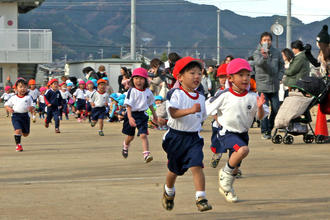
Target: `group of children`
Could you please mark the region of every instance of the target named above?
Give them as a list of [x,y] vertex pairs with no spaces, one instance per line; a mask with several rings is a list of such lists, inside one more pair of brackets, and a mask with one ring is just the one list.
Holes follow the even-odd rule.
[[[183,175],[189,168],[192,173],[195,190],[196,205],[199,211],[212,210],[211,206],[206,198],[205,187],[205,177],[203,171],[203,149],[204,141],[200,134],[202,123],[209,115],[215,116],[212,140],[212,146],[216,155],[220,161],[219,155],[228,151],[231,153],[225,166],[219,170],[219,190],[229,202],[236,202],[238,199],[233,188],[236,172],[241,162],[249,153],[248,144],[249,140],[248,131],[255,117],[261,119],[268,114],[268,109],[264,104],[265,100],[263,95],[259,96],[254,92],[250,91],[250,76],[251,68],[246,60],[238,58],[231,61],[226,67],[219,70],[221,88],[215,95],[206,101],[204,95],[196,91],[201,82],[202,61],[191,57],[184,57],[176,62],[173,72],[174,78],[179,82],[179,86],[170,90],[167,95],[165,108],[168,121],[158,115],[154,109],[155,98],[148,88],[148,73],[146,69],[142,68],[135,69],[129,82],[130,88],[121,104],[126,107],[126,111],[123,115],[123,127],[122,132],[125,136],[121,150],[123,158],[127,158],[131,143],[135,136],[136,127],[142,142],[144,162],[148,163],[152,161],[153,157],[150,152],[148,138],[148,122],[149,118],[146,112],[150,108],[153,123],[158,124],[167,123],[168,130],[163,137],[162,146],[168,157],[166,180],[163,188],[162,205],[167,210],[172,210],[174,206],[175,190],[175,184],[177,177]],[[21,135],[25,136],[29,135],[29,118],[28,111],[34,112],[34,104],[31,98],[27,93],[27,82],[20,78],[16,83],[17,94],[5,103],[6,109],[13,114],[12,121],[15,131],[15,140],[19,150],[21,149],[20,140]],[[106,81],[101,79],[97,83],[97,91],[89,90],[88,99],[91,106],[91,126],[100,125],[99,135],[103,135],[102,128],[108,99],[105,91]],[[46,91],[44,96],[47,109],[47,115],[45,123],[46,128],[54,116],[56,132],[59,132],[59,111],[62,101],[61,94],[58,90],[58,81],[54,79],[49,82],[50,88]],[[85,93],[83,89],[85,83],[79,82],[79,89],[72,95],[77,103],[76,112],[78,118],[84,111],[85,102],[80,101]],[[118,97],[112,96],[113,100],[119,101]]]

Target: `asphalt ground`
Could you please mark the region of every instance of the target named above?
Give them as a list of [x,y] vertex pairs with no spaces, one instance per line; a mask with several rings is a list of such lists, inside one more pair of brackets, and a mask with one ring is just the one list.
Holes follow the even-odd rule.
[[121,133],[122,124],[105,122],[104,137],[98,136],[97,128],[91,128],[88,122],[79,123],[72,118],[68,121],[61,121],[61,134],[55,134],[53,124],[47,130],[40,119],[32,125],[30,137],[22,138],[23,152],[15,152],[13,129],[9,118],[4,117],[4,110],[0,110],[0,219],[140,219],[289,219],[330,219],[330,144],[305,144],[300,136],[295,137],[293,145],[280,144],[276,145],[268,140],[261,140],[260,128],[251,128],[250,133],[250,154],[243,162],[242,167],[243,177],[235,181],[234,187],[240,201],[234,204],[228,203],[218,191],[218,171],[225,163],[228,155],[224,155],[216,169],[210,167],[211,152],[209,148],[211,135],[210,118],[204,124],[204,129],[201,133],[205,140],[204,157],[207,197],[214,209],[204,213],[198,213],[194,198],[195,193],[190,171],[177,179],[175,205],[172,211],[165,211],[161,206],[162,189],[165,179],[167,158],[161,146],[162,137],[165,132],[151,129],[149,137],[150,147],[154,160],[147,165],[143,161],[141,141],[138,137],[133,141],[127,160],[121,157],[121,148],[124,137]]

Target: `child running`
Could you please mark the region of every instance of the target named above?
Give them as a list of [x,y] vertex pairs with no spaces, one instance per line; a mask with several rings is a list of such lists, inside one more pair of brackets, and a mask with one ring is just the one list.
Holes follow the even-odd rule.
[[[40,93],[38,89],[36,87],[36,83],[34,79],[30,79],[28,83],[28,84],[30,88],[28,94],[29,92],[29,94],[32,98],[34,105],[36,105],[38,97],[39,97]],[[32,113],[32,120],[34,124],[36,121],[36,113],[34,110]]]
[[86,91],[85,97],[87,105],[86,110],[89,121],[91,123],[92,106],[91,105],[90,100],[91,94],[93,94],[96,90],[94,88],[94,82],[90,80],[89,79],[86,83],[87,90]]
[[[5,94],[4,92],[0,99],[1,101],[3,100],[5,104],[9,99],[10,98],[15,95],[15,94],[11,92],[11,87],[9,86],[5,86]],[[10,113],[6,108],[6,117],[9,117],[9,113]]]
[[44,115],[46,111],[46,107],[44,95],[47,90],[47,88],[46,87],[42,87],[38,90],[40,91],[40,95],[39,95],[37,103],[38,107],[39,116],[40,120],[42,117],[43,119],[45,118]]
[[152,93],[148,88],[148,73],[146,69],[142,68],[138,68],[133,71],[132,77],[130,83],[132,88],[130,88],[125,99],[124,104],[127,107],[123,125],[122,133],[126,135],[125,139],[123,143],[122,156],[127,159],[128,155],[128,151],[130,144],[134,138],[135,132],[135,128],[139,129],[138,130],[138,134],[142,140],[143,152],[144,159],[145,163],[152,162],[153,158],[149,150],[149,145],[147,137],[148,131],[148,117],[145,111],[150,108],[152,112],[154,120],[157,122],[157,116],[153,107],[154,97]]
[[44,96],[45,102],[47,106],[47,115],[45,121],[45,127],[48,128],[51,121],[52,117],[54,117],[55,125],[55,133],[60,133],[59,126],[60,126],[60,122],[59,118],[60,114],[60,110],[59,109],[61,108],[62,98],[60,93],[58,89],[59,85],[57,79],[51,79],[48,84],[50,88],[46,92]]
[[104,118],[106,114],[106,106],[108,105],[108,101],[109,95],[106,91],[106,87],[107,81],[102,79],[100,79],[96,82],[98,83],[97,89],[98,90],[93,92],[90,96],[89,102],[91,103],[92,109],[91,122],[91,126],[94,127],[98,121],[99,126],[99,130],[98,132],[100,136],[104,136],[103,129]]
[[207,211],[213,209],[206,198],[205,187],[205,177],[203,171],[203,148],[204,142],[199,133],[201,129],[201,124],[207,117],[205,109],[205,97],[196,91],[201,82],[202,76],[202,64],[200,60],[189,57],[184,57],[176,62],[173,72],[173,76],[180,83],[180,87],[169,91],[167,97],[168,124],[169,130],[164,134],[162,146],[167,154],[168,162],[168,171],[164,188],[162,203],[163,207],[167,210],[172,210],[174,206],[175,188],[175,184],[177,176],[181,176],[189,169],[191,170],[196,192],[195,196],[196,200],[196,204],[199,211]]
[[240,58],[232,60],[228,65],[227,70],[229,77],[229,88],[220,93],[208,100],[207,99],[206,105],[207,115],[217,110],[218,121],[221,125],[217,136],[221,154],[227,151],[227,150],[232,151],[228,161],[224,167],[219,170],[219,192],[224,195],[226,200],[229,202],[237,202],[238,198],[235,193],[233,185],[235,178],[234,172],[236,168],[244,158],[248,155],[249,151],[248,144],[249,140],[248,131],[256,115],[258,119],[264,118],[268,113],[268,108],[264,105],[265,99],[262,93],[260,97],[255,93],[248,90],[250,83],[250,76],[251,68],[247,61]]
[[14,137],[16,144],[16,151],[19,152],[23,151],[23,148],[21,144],[21,136],[27,137],[30,132],[30,118],[28,112],[33,112],[34,108],[34,104],[30,95],[28,95],[28,82],[22,78],[17,80],[15,84],[17,94],[13,96],[5,103],[5,107],[12,115],[12,122],[14,129]]
[[67,90],[67,86],[65,82],[63,82],[59,85],[60,87],[60,92],[62,100],[61,102],[61,106],[62,106],[60,110],[60,120],[62,120],[63,113],[65,114],[66,120],[69,120],[68,113],[68,102],[71,97],[72,99],[72,97],[71,93]]
[[79,123],[80,121],[81,123],[81,119],[84,119],[85,109],[86,111],[86,107],[85,92],[86,94],[85,87],[85,83],[82,79],[80,82],[79,80],[79,87],[73,94],[74,100],[76,103],[76,117]]

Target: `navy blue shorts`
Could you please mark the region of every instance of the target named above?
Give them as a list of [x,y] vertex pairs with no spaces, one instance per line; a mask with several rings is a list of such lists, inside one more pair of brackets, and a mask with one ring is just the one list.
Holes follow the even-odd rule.
[[96,107],[92,109],[91,120],[96,121],[99,119],[104,119],[105,117],[106,112],[106,108],[104,107]]
[[87,109],[86,107],[87,112],[92,112],[92,107],[90,103],[91,102],[87,102]]
[[12,118],[12,123],[15,130],[21,129],[23,134],[29,134],[30,132],[30,118],[28,114],[29,113],[13,113]]
[[44,103],[40,103],[39,101],[39,105],[38,112],[43,113],[45,113],[46,104]]
[[76,109],[79,110],[86,110],[86,100],[84,99],[77,99],[76,105]]
[[190,132],[178,131],[170,128],[168,132],[164,136],[162,144],[163,149],[167,153],[168,163],[168,169],[172,172],[178,175],[182,175],[191,167],[196,166],[203,167],[203,157],[204,159],[203,150],[204,140],[199,136],[198,132]]
[[130,136],[134,136],[135,134],[135,130],[137,127],[138,131],[138,135],[143,134],[148,134],[148,120],[149,118],[144,111],[138,111],[140,112],[135,111],[137,112],[132,112],[132,117],[135,119],[136,127],[132,127],[130,126],[127,114],[127,112],[124,117],[124,121],[123,126],[122,133],[127,135]]
[[221,127],[216,127],[212,126],[211,144],[210,148],[213,153],[220,153],[220,142],[218,140],[218,133],[221,129]]
[[220,146],[219,153],[226,153],[228,149],[230,152],[237,151],[238,151],[240,147],[244,146],[248,146],[249,141],[249,137],[247,132],[243,133],[236,133],[228,131],[227,132],[226,130],[225,135],[217,135]]

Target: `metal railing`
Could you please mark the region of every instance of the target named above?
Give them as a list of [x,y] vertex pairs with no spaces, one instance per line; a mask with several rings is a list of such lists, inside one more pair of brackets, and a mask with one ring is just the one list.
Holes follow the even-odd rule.
[[0,62],[3,63],[48,63],[52,62],[52,31],[48,29],[0,29]]

